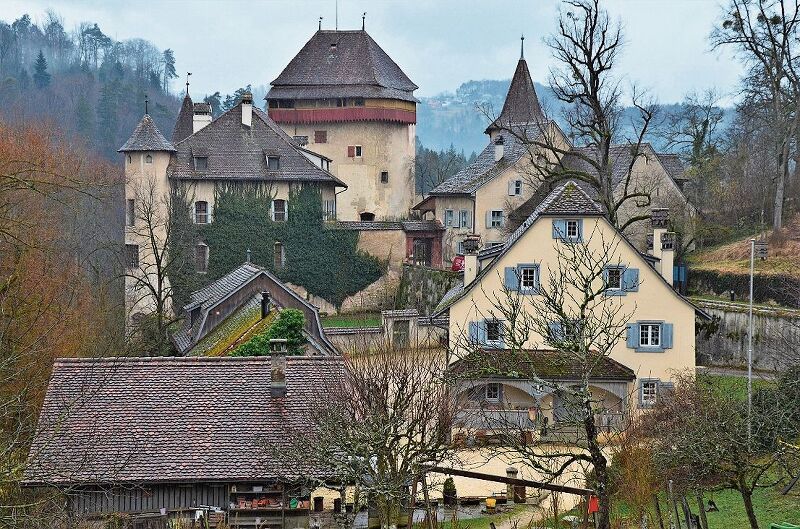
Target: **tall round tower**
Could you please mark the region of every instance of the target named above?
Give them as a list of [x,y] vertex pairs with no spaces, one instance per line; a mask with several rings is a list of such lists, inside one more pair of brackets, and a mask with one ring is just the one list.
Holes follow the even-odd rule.
[[412,92],[418,88],[399,67],[364,30],[350,31],[321,30],[316,32],[274,81],[266,97],[269,116],[305,147],[333,160],[331,171],[349,186],[337,199],[337,219],[342,220],[375,220],[405,218],[415,201],[414,167],[415,147],[416,101]]

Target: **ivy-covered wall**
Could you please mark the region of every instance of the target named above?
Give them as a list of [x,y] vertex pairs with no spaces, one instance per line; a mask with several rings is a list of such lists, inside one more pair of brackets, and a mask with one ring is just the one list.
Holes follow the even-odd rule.
[[[324,223],[321,194],[318,187],[309,184],[291,191],[288,203],[288,218],[286,222],[273,222],[270,217],[271,194],[268,187],[250,184],[228,184],[216,186],[213,222],[206,225],[188,225],[183,229],[194,230],[194,240],[203,242],[209,246],[209,260],[207,273],[182,272],[170,280],[175,290],[174,300],[176,306],[183,306],[190,292],[217,279],[243,263],[246,259],[247,250],[251,250],[251,261],[273,272],[283,281],[300,285],[310,292],[339,306],[345,298],[361,290],[379,278],[385,272],[386,264],[356,249],[359,233],[340,230],[327,230]],[[284,267],[275,268],[275,242],[281,242],[284,250]]]

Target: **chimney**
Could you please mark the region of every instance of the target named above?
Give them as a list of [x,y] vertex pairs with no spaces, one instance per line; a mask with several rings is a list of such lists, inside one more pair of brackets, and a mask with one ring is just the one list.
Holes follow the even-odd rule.
[[247,127],[251,127],[252,122],[253,100],[252,93],[247,92],[242,95],[241,105],[242,111],[242,124]]
[[205,103],[194,103],[193,108],[193,133],[197,132],[212,122],[211,108],[209,104]]
[[270,311],[272,304],[270,295],[268,291],[262,291],[261,308],[261,317],[262,319],[266,318]]
[[474,281],[478,272],[478,249],[480,245],[480,235],[468,235],[464,241],[464,275],[463,280],[464,286],[468,285],[473,281]]
[[504,141],[503,136],[498,136],[494,143],[494,158],[495,162],[499,161],[503,158],[504,152]]
[[271,364],[270,383],[270,396],[274,398],[286,397],[286,372],[287,364],[286,353],[287,339],[270,339]]
[[663,234],[667,233],[669,221],[668,208],[653,208],[651,212],[651,225],[653,230],[652,237],[652,246],[651,255],[660,260],[655,263],[656,270],[663,275],[662,270],[662,246],[661,242]]

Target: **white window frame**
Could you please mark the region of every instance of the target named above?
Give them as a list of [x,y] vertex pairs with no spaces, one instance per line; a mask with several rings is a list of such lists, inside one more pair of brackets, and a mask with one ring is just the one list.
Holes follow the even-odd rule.
[[454,225],[455,217],[454,210],[450,209],[446,209],[445,211],[444,209],[444,223],[446,228],[450,228],[455,226]]
[[[539,276],[537,267],[533,266],[522,266],[518,268],[519,276],[519,292],[530,292],[537,291],[539,287]],[[526,279],[526,274],[532,274],[533,284],[529,286],[525,285]]]
[[640,402],[643,407],[651,407],[657,404],[658,399],[659,379],[644,379],[640,381]]
[[456,251],[456,253],[460,255],[464,255],[464,242],[463,240],[457,242]]
[[[195,201],[194,214],[194,220],[195,224],[209,224],[209,205],[207,201]],[[199,212],[198,208],[201,204],[205,204],[205,212]]]
[[[504,224],[504,217],[503,210],[490,210],[490,228],[502,228]],[[499,221],[495,215],[496,213],[499,213]]]
[[578,240],[580,237],[580,224],[579,220],[573,219],[566,219],[565,222],[566,239],[572,241]]
[[468,210],[460,210],[459,213],[459,227],[464,228],[469,228],[469,224],[468,220],[469,212]]
[[[503,326],[502,321],[495,319],[485,319],[486,333],[486,343],[491,346],[500,347],[503,340]],[[490,338],[489,329],[490,325],[497,325],[497,338],[495,339]]]
[[[615,266],[611,266],[606,268],[606,278],[607,276],[605,287],[606,290],[619,291],[623,290],[623,277],[625,269],[624,267]],[[612,272],[618,274],[618,278],[619,282],[617,286],[613,286],[611,283]]]
[[643,348],[658,348],[662,347],[663,339],[663,329],[661,323],[651,322],[643,322],[639,324],[639,346]]
[[489,382],[484,387],[484,399],[489,402],[499,402],[500,398],[500,384],[495,382]]
[[363,150],[361,145],[354,145],[354,157],[357,158],[362,158],[363,156]]
[[[288,204],[287,200],[283,199],[273,199],[272,206],[271,217],[274,222],[285,222],[288,218]],[[279,220],[276,217],[276,213],[278,213],[275,206],[277,202],[281,202],[283,205],[283,210],[280,212],[283,214],[283,218]]]
[[518,179],[514,181],[513,188],[514,192],[514,196],[520,196],[522,195],[523,183],[521,179]]

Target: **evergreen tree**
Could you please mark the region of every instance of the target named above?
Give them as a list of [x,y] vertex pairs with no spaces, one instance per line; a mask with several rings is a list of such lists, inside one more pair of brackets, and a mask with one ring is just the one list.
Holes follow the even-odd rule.
[[204,102],[210,105],[212,112],[212,116],[215,118],[219,116],[222,112],[222,106],[221,95],[219,91],[218,91],[213,94],[205,97]]
[[21,68],[18,78],[18,81],[20,89],[24,90],[28,88],[30,84],[30,76],[25,68]]
[[78,100],[76,107],[77,130],[85,137],[89,138],[91,136],[93,125],[93,117],[92,110],[84,95],[81,95]]
[[251,85],[249,83],[246,87],[237,89],[233,94],[228,94],[222,106],[222,111],[224,112],[229,110],[239,104],[242,98],[243,94],[248,93],[252,93]]
[[162,55],[163,67],[163,91],[168,93],[169,83],[170,80],[178,77],[175,67],[175,59],[173,50],[169,49],[164,50]]
[[35,85],[40,89],[47,87],[50,83],[51,75],[47,71],[47,62],[41,50],[40,50],[34,66],[35,74],[34,72],[33,78]]

